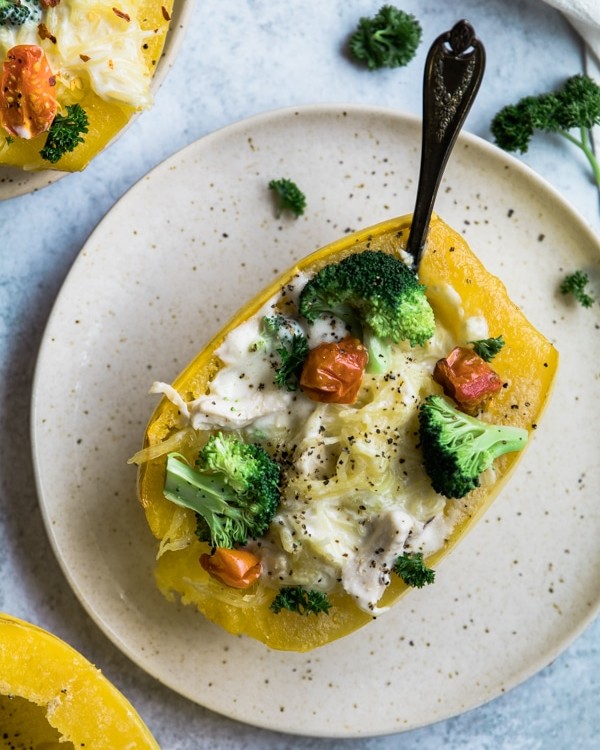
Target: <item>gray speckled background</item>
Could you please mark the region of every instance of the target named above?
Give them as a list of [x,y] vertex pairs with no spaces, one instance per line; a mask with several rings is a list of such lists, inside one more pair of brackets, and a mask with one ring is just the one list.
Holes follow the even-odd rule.
[[[0,436],[0,610],[31,620],[64,638],[94,662],[132,700],[164,750],[290,748],[365,748],[369,750],[444,748],[474,750],[527,750],[595,747],[600,721],[598,673],[600,626],[597,621],[552,664],[504,696],[454,719],[406,734],[365,740],[318,740],[278,735],[238,724],[195,705],[164,688],[129,661],[98,629],[79,603],[58,566],[46,536],[35,493],[29,435],[29,401],[36,354],[49,313],[66,274],[90,232],[118,198],[153,166],[181,147],[202,136],[241,118],[283,106],[319,102],[350,102],[388,106],[419,115],[421,72],[427,44],[422,45],[417,58],[407,69],[370,74],[348,61],[342,47],[359,16],[375,12],[381,4],[362,0],[310,0],[302,1],[198,0],[178,61],[157,97],[154,108],[136,121],[123,138],[80,174],[73,175],[37,193],[0,203],[0,361],[2,366]],[[488,139],[490,118],[503,105],[531,92],[547,90],[585,66],[581,42],[563,17],[538,0],[471,0],[449,3],[439,0],[407,0],[398,5],[417,14],[423,23],[425,40],[431,40],[461,17],[469,18],[486,44],[488,55],[487,77],[466,129]],[[581,158],[569,146],[550,137],[537,139],[524,159],[570,201],[597,232],[600,228],[598,197]]]

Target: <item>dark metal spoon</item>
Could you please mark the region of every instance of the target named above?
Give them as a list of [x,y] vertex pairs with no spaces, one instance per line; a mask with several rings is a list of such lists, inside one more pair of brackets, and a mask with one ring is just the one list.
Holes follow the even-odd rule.
[[425,66],[423,89],[423,123],[421,161],[417,195],[407,250],[413,258],[414,267],[417,268],[423,251],[435,199],[448,158],[464,121],[478,91],[485,69],[485,51],[481,42],[476,38],[474,30],[467,21],[461,20],[449,31],[439,36],[430,47]]

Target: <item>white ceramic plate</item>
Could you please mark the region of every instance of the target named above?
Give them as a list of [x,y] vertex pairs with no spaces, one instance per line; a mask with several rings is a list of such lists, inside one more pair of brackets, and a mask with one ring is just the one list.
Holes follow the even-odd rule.
[[[410,594],[389,613],[352,636],[306,655],[274,652],[249,639],[232,637],[190,610],[165,601],[153,586],[154,545],[135,497],[135,469],[125,463],[138,447],[156,399],[146,393],[153,379],[171,380],[243,301],[294,260],[349,231],[412,210],[420,148],[420,122],[388,110],[332,106],[279,111],[239,123],[202,139],[160,165],[120,200],[87,242],[59,295],[41,347],[33,392],[33,439],[40,500],[52,543],[71,585],[95,621],[131,659],[168,686],[204,706],[250,724],[301,734],[343,737],[398,732],[446,718],[494,698],[549,663],[578,634],[599,608],[600,520],[598,305],[588,311],[567,302],[556,289],[565,272],[583,267],[599,280],[600,244],[574,212],[533,173],[485,142],[465,135],[458,142],[439,195],[437,211],[465,235],[487,266],[504,279],[513,298],[558,347],[563,358],[554,397],[524,460],[503,495],[465,542],[439,567],[436,585]],[[268,181],[285,176],[295,180],[308,196],[308,208],[304,217],[275,219]]]
[[[30,172],[0,164],[0,200],[5,200],[39,190],[67,176],[69,173],[52,170]],[[175,0],[172,17],[163,52],[151,84],[151,90],[155,94],[164,80],[173,64],[187,25],[188,19],[193,10],[194,0]],[[138,114],[114,137],[119,138],[131,124]]]

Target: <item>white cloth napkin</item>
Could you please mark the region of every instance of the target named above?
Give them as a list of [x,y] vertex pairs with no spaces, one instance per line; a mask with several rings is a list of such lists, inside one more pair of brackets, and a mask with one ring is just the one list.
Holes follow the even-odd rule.
[[595,58],[596,64],[600,65],[600,0],[544,0],[550,5],[561,11],[588,45],[589,50]]

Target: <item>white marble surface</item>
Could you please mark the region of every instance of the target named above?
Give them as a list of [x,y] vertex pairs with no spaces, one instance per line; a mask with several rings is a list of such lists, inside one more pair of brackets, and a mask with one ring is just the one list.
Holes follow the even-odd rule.
[[[2,366],[0,412],[0,609],[42,625],[77,647],[128,695],[165,750],[289,748],[337,750],[347,746],[375,750],[426,748],[509,749],[593,748],[600,728],[600,706],[598,678],[600,622],[596,621],[552,664],[504,696],[450,720],[402,735],[345,741],[293,737],[244,726],[206,710],[169,691],[135,666],[100,632],[76,599],[52,554],[38,508],[30,456],[29,403],[36,353],[50,310],[66,274],[92,229],[122,194],[157,163],[181,147],[227,124],[257,113],[303,103],[350,102],[388,106],[419,115],[421,72],[428,43],[462,17],[470,19],[487,48],[488,66],[483,86],[466,128],[489,140],[489,121],[500,107],[526,94],[549,89],[585,67],[581,41],[561,16],[539,0],[464,0],[455,4],[438,0],[407,0],[397,4],[421,18],[425,40],[415,61],[405,69],[371,74],[352,64],[342,49],[359,16],[374,13],[381,4],[364,0],[270,0],[199,0],[178,61],[157,97],[154,108],[139,119],[124,136],[83,173],[67,177],[44,190],[0,204],[0,361]],[[567,198],[598,233],[600,229],[598,192],[591,183],[585,162],[569,145],[551,137],[536,139],[524,160]]]

